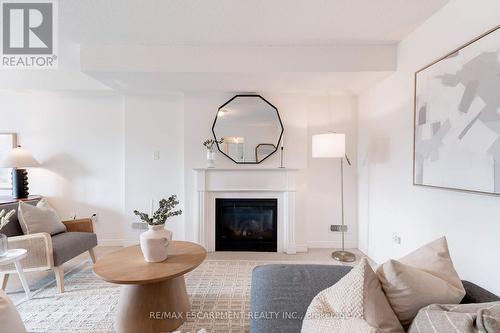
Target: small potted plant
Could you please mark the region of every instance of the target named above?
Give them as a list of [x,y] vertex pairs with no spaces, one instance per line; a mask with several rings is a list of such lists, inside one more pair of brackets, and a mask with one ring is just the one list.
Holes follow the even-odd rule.
[[160,262],[166,260],[168,255],[168,250],[167,248],[172,238],[172,232],[165,229],[165,224],[168,218],[182,214],[182,210],[175,210],[175,208],[179,203],[175,194],[166,199],[159,200],[159,208],[153,213],[147,214],[134,210],[134,214],[140,217],[140,219],[148,224],[148,230],[140,235],[140,246],[146,261],[149,262]]
[[[6,214],[5,210],[0,211],[0,231],[10,222],[10,218],[15,214],[15,210],[13,209]],[[6,235],[2,233],[0,233],[0,257],[5,255],[8,249],[8,240]]]
[[207,150],[207,160],[208,168],[214,168],[215,166],[214,151],[215,153],[214,145],[217,144],[222,144],[224,140],[222,137],[219,141],[212,139],[208,139],[203,142],[203,144]]

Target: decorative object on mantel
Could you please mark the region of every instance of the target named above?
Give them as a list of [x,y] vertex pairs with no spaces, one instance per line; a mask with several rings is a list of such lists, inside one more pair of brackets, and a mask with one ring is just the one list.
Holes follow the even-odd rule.
[[161,262],[168,258],[168,246],[172,238],[172,232],[165,229],[165,223],[169,217],[181,215],[183,210],[174,210],[179,203],[175,194],[166,199],[159,200],[159,207],[154,214],[152,208],[149,214],[144,213],[134,210],[134,214],[140,217],[140,219],[148,224],[149,230],[140,235],[140,246],[145,259],[148,262]]
[[333,252],[332,257],[336,260],[343,262],[352,262],[356,260],[356,258],[354,254],[345,250],[345,233],[347,230],[344,219],[344,175],[343,171],[344,163],[344,157],[349,165],[351,165],[350,161],[346,155],[345,134],[335,133],[328,133],[324,134],[312,135],[312,158],[340,158],[341,164],[341,209],[342,225],[331,225],[331,231],[340,231],[341,233],[342,250]]
[[281,146],[280,151],[280,167],[278,168],[284,168],[284,160],[283,162],[284,156],[284,148],[285,147]]
[[32,156],[32,154],[18,145],[17,148],[12,149],[5,157],[0,163],[0,167],[7,168],[12,168],[12,198],[19,199],[26,198],[29,196],[28,177],[28,171],[24,168],[32,167],[36,167],[40,165],[38,161]]
[[284,132],[282,135],[280,149],[280,167],[278,168],[284,168]]
[[5,234],[1,233],[1,230],[10,222],[10,218],[14,215],[16,211],[13,209],[7,213],[6,214],[5,209],[3,209],[0,213],[0,257],[4,256],[7,252],[8,248],[8,242],[7,237]]
[[206,147],[207,151],[207,167],[210,168],[214,168],[215,166],[215,152],[214,145],[217,144],[221,144],[224,142],[224,138],[222,138],[218,141],[213,139],[208,139],[203,142],[203,145]]
[[[13,148],[17,147],[17,133],[0,133],[0,161],[4,159],[10,152]],[[9,168],[0,168],[0,190],[12,190],[12,170]]]
[[485,33],[425,67],[415,73],[414,117],[414,185],[426,186],[500,195],[500,122],[498,90],[500,85],[499,65],[500,51],[500,26]]
[[220,152],[237,164],[258,164],[265,160],[277,151],[283,135],[284,128],[277,108],[260,95],[242,94],[233,97],[219,108],[212,127],[212,131],[215,139],[220,138],[224,138],[224,146],[217,142],[217,146]]

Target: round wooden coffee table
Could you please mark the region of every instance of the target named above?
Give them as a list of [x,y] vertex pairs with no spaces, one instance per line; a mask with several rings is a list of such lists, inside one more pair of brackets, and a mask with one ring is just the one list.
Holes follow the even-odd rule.
[[201,246],[195,243],[180,241],[172,241],[168,248],[168,257],[165,261],[157,263],[150,263],[146,262],[139,246],[133,246],[122,249],[101,258],[94,264],[93,269],[96,275],[108,282],[122,285],[115,328],[119,333],[138,332],[167,332],[175,330],[186,320],[186,313],[190,310],[190,305],[183,275],[200,265],[206,257],[206,250]]

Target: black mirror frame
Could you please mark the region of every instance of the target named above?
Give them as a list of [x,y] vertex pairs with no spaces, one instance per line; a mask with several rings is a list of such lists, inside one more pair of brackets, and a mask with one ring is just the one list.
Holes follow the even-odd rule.
[[215,133],[215,127],[220,110],[235,99],[239,97],[256,97],[261,99],[275,110],[281,127],[281,131],[275,150],[267,156],[260,161],[250,162],[240,162],[235,160],[223,151],[217,142],[217,147],[220,152],[235,163],[238,164],[245,164],[254,165],[259,164],[264,161],[275,153],[280,145],[284,132],[284,128],[278,109],[272,104],[260,95],[256,94],[237,94],[217,109],[217,113],[212,126],[212,133],[216,142],[218,139]]

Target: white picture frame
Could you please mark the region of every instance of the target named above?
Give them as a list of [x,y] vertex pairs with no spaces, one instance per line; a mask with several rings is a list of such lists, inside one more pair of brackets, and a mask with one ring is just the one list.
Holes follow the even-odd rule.
[[498,90],[500,82],[498,59],[500,58],[500,26],[497,26],[421,69],[415,73],[414,117],[414,144],[413,185],[423,186],[487,194],[500,195],[500,106],[498,102]]
[[[17,133],[0,133],[0,160],[3,160],[10,151],[17,146]],[[11,177],[12,169],[10,168],[0,168],[0,190],[12,190],[12,175]]]

